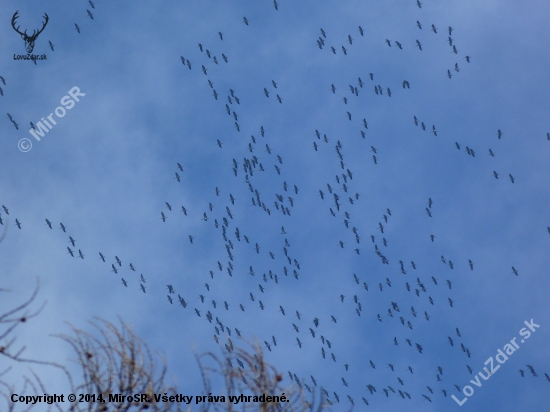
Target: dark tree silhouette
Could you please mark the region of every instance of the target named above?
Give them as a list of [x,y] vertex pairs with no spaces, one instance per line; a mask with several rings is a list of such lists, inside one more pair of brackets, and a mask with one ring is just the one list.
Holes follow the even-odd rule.
[[[30,368],[30,376],[23,377],[23,387],[16,391],[15,385],[7,381],[7,377],[14,364],[42,365],[60,369],[66,373],[65,368],[57,363],[32,359],[23,356],[26,347],[22,346],[16,345],[15,330],[30,320],[38,316],[44,307],[45,303],[36,310],[31,309],[39,290],[39,281],[37,278],[37,283],[33,292],[29,298],[17,307],[0,314],[0,359],[5,359],[5,363],[0,364],[0,396],[5,400],[7,407],[5,410],[9,412],[16,410],[17,403],[11,402],[11,395],[16,393],[19,395],[36,395],[45,393],[45,388],[37,374]],[[10,292],[4,289],[0,289],[0,293]],[[32,406],[26,406],[25,410],[30,410]],[[67,377],[70,381],[70,375],[66,374]]]
[[[167,367],[165,359],[159,356],[160,364],[143,341],[121,319],[118,327],[109,321],[101,319],[91,322],[97,333],[90,333],[71,325],[71,333],[56,336],[70,345],[76,355],[76,364],[81,376],[77,385],[66,366],[57,363],[30,359],[22,356],[26,346],[16,347],[14,333],[18,327],[39,315],[44,305],[35,310],[30,309],[38,294],[39,286],[38,282],[30,298],[15,308],[0,315],[0,359],[4,358],[8,362],[47,366],[63,371],[67,379],[71,394],[102,394],[105,403],[92,398],[85,402],[71,402],[65,401],[48,405],[48,410],[79,412],[170,412],[191,411],[191,405],[179,402],[166,402],[154,397],[160,395],[174,396],[180,393],[176,386],[167,383]],[[204,401],[197,405],[193,402],[200,412],[213,411],[231,412],[235,411],[286,412],[324,411],[328,408],[322,394],[315,403],[315,391],[311,396],[311,401],[307,400],[300,386],[282,387],[283,378],[275,368],[266,362],[260,345],[243,342],[251,348],[236,347],[228,337],[220,356],[210,352],[196,355],[203,384],[203,394],[193,394],[203,396]],[[23,377],[23,387],[17,389],[6,381],[6,377],[12,366],[8,365],[4,370],[0,369],[0,395],[6,403],[6,412],[29,411],[39,404],[42,410],[44,403],[33,405],[11,401],[11,395],[41,395],[49,393],[38,375],[30,368],[30,376]],[[128,401],[128,395],[145,394],[147,400],[143,402]],[[248,402],[231,402],[230,396],[240,397],[242,395],[251,397]],[[223,383],[214,387],[213,381],[220,382],[220,378]],[[215,399],[207,395],[217,395]]]

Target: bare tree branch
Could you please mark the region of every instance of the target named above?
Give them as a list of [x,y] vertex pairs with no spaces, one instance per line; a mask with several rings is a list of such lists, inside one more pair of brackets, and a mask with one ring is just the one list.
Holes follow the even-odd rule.
[[[81,403],[76,402],[71,405],[69,411],[81,412],[86,411],[95,411],[131,412],[150,411],[155,412],[184,411],[179,403],[173,403],[157,401],[154,395],[167,393],[169,397],[178,394],[177,389],[173,386],[167,384],[165,380],[167,367],[165,360],[161,357],[161,366],[159,372],[154,358],[146,344],[134,334],[130,327],[121,320],[119,328],[104,319],[97,319],[97,322],[91,322],[102,337],[98,338],[89,333],[71,325],[72,335],[56,335],[60,338],[71,345],[77,356],[76,362],[82,373],[82,383],[75,387],[71,388],[72,393],[97,394],[102,394],[105,399],[105,403],[94,401]],[[145,393],[149,402],[128,402],[126,397]]]
[[[35,311],[29,310],[39,291],[39,281],[30,298],[22,304],[0,316],[0,354],[10,361],[50,366],[61,369],[67,377],[71,393],[89,395],[82,403],[78,397],[73,403],[53,403],[47,411],[54,409],[61,412],[182,412],[187,404],[180,402],[167,402],[158,395],[175,396],[179,394],[177,387],[166,382],[167,365],[165,359],[160,355],[160,366],[148,347],[121,318],[119,327],[101,318],[91,323],[95,330],[93,334],[71,325],[71,334],[54,335],[69,344],[77,357],[73,360],[81,374],[80,383],[76,386],[67,368],[55,363],[22,358],[24,346],[17,351],[11,351],[16,338],[12,336],[16,327],[39,314],[44,306]],[[220,356],[210,352],[195,355],[200,370],[203,386],[202,402],[195,402],[201,412],[213,411],[218,412],[250,411],[267,412],[299,412],[314,411],[321,412],[330,408],[321,391],[317,401],[314,390],[308,402],[300,384],[282,387],[283,376],[265,360],[261,345],[245,342],[252,350],[234,346],[229,336]],[[38,375],[31,369],[31,377],[25,377],[23,387],[16,392],[13,386],[1,379],[10,371],[9,367],[0,372],[0,396],[6,400],[8,412],[19,410],[29,411],[35,406],[11,402],[11,395],[41,395],[49,392]],[[135,394],[146,396],[138,401],[134,398]]]
[[[251,351],[240,347],[234,347],[230,337],[228,342],[222,350],[222,358],[211,352],[204,353],[196,356],[201,373],[205,395],[212,394],[212,387],[211,374],[223,378],[225,386],[225,402],[209,402],[201,406],[201,412],[210,410],[228,412],[232,412],[238,409],[244,411],[275,412],[290,412],[321,411],[329,409],[321,393],[319,401],[315,403],[315,393],[312,393],[311,401],[307,400],[302,389],[296,385],[282,387],[283,376],[277,372],[275,367],[267,363],[263,355],[261,344],[257,343],[253,344],[247,343],[252,349]],[[240,398],[244,403],[231,402],[230,396]],[[214,366],[205,366],[204,362],[212,362]]]
[[[46,302],[36,310],[31,310],[31,306],[38,294],[40,287],[39,279],[37,279],[35,289],[28,299],[18,306],[0,315],[0,357],[5,358],[9,362],[38,365],[52,367],[62,370],[70,381],[70,376],[64,367],[58,364],[53,362],[32,359],[21,357],[26,348],[25,345],[15,350],[14,345],[17,339],[14,335],[16,328],[39,315],[44,307]],[[24,382],[22,389],[16,391],[14,384],[9,384],[4,380],[6,376],[11,370],[13,366],[9,365],[4,370],[0,372],[0,396],[6,402],[8,412],[14,411],[17,405],[18,410],[28,411],[32,409],[33,405],[24,405],[13,403],[11,399],[12,394],[24,395],[29,394],[33,395],[44,394],[44,386],[35,372],[30,369],[31,377],[26,376],[22,378]],[[57,407],[59,411],[59,405],[54,404],[50,407]],[[38,392],[39,388],[43,392]]]

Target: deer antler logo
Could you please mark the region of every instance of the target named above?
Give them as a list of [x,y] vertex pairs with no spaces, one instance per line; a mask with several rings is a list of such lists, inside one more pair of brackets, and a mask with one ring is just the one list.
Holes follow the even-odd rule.
[[25,48],[29,54],[33,52],[35,42],[40,33],[44,30],[49,20],[48,16],[45,12],[44,16],[45,20],[41,29],[37,30],[34,30],[32,35],[28,35],[26,29],[23,33],[19,30],[19,26],[16,28],[16,21],[18,17],[18,11],[16,11],[13,16],[11,22],[13,28],[17,33],[21,35],[21,36],[25,42]]

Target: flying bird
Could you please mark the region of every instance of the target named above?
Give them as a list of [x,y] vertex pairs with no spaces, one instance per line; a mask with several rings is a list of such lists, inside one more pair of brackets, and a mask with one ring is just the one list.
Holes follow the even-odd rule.
[[538,376],[535,371],[533,367],[530,365],[526,365],[527,367],[530,371],[534,377],[537,377]]

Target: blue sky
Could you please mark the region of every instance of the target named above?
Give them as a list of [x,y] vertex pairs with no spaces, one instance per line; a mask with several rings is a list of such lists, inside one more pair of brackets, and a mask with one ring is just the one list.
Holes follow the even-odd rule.
[[[46,310],[17,336],[27,344],[28,355],[60,361],[72,358],[70,348],[49,335],[68,331],[65,321],[83,328],[95,315],[114,322],[121,315],[154,350],[163,352],[183,394],[198,394],[202,385],[192,351],[216,350],[214,323],[206,321],[206,311],[247,339],[278,340],[266,354],[291,385],[288,370],[312,387],[311,376],[329,392],[336,411],[349,408],[348,394],[360,410],[503,411],[544,410],[550,390],[548,350],[550,315],[547,302],[549,255],[549,109],[547,4],[541,0],[523,3],[508,1],[424,1],[420,9],[414,0],[376,2],[278,1],[278,11],[271,1],[195,1],[162,3],[109,2],[79,0],[63,4],[47,1],[5,2],[1,10],[2,108],[20,125],[17,131],[5,114],[1,114],[0,203],[9,209],[0,216],[10,226],[0,252],[1,286],[13,292],[2,295],[1,308],[11,307],[30,294],[38,276]],[[465,398],[454,386],[464,387],[485,364],[532,319],[541,326],[461,408],[451,397]],[[38,142],[29,134],[30,123],[49,115],[75,85],[85,96]],[[45,11],[50,21],[36,41],[34,54],[47,53],[47,61],[14,61],[12,55],[25,53],[24,42],[9,24],[17,9],[21,28],[39,28]],[[229,259],[222,234],[223,217],[228,220],[227,239],[232,241],[232,277],[227,272]],[[245,174],[270,213],[253,204]],[[252,175],[243,169],[244,159],[259,159]],[[17,147],[22,138],[30,139],[34,147],[24,154]],[[66,390],[59,377],[46,382],[59,392]],[[390,387],[410,393],[410,400],[382,389]],[[175,288],[174,305],[167,302],[168,283]],[[83,252],[84,259],[67,255],[67,246]],[[117,255],[123,263],[116,274],[110,271]],[[338,211],[326,184],[341,198]],[[276,209],[275,202],[289,208],[290,217]],[[375,245],[389,261],[386,266],[375,252]],[[414,116],[426,125],[426,132],[413,123]],[[140,290],[140,273],[145,277],[146,294]],[[186,299],[187,309],[179,305],[176,293]],[[401,309],[388,316],[392,301]],[[417,295],[418,278],[427,290]],[[378,389],[372,396],[365,387],[370,383]],[[448,26],[457,52],[448,44]],[[340,142],[344,170],[335,147]],[[471,351],[470,359],[460,348],[461,342]],[[532,365],[539,377],[533,377],[525,365]],[[354,294],[362,306],[358,317]],[[322,50],[316,43],[325,31]],[[444,370],[437,382],[438,365]]]

